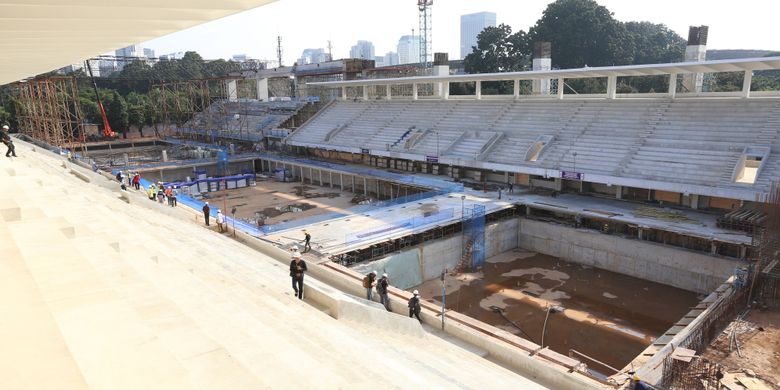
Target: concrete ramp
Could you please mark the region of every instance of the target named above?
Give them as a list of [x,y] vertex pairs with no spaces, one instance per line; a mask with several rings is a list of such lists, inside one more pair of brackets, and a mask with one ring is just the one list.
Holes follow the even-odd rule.
[[387,311],[381,304],[346,294],[321,282],[311,279],[306,279],[305,283],[306,287],[305,291],[306,299],[309,299],[326,308],[329,315],[336,319],[357,322],[372,328],[385,331],[391,331],[398,334],[423,338],[426,334],[418,320]]

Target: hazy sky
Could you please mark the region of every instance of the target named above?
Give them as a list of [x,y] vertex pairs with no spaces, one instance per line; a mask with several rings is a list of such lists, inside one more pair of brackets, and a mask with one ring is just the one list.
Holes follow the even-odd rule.
[[[274,3],[162,37],[142,44],[155,50],[157,55],[180,51],[195,50],[206,58],[229,58],[234,54],[245,53],[256,59],[276,59],[276,36],[282,35],[283,57],[285,65],[291,65],[305,48],[326,48],[328,39],[332,41],[334,58],[347,58],[351,46],[359,39],[373,42],[377,56],[395,50],[399,37],[418,30],[418,14],[415,0],[279,0]],[[780,9],[780,0],[597,0],[606,7],[621,21],[646,21],[665,24],[686,39],[689,25],[710,25],[708,47],[714,49],[757,49],[780,50],[780,28],[777,20]],[[497,13],[498,22],[510,25],[514,31],[520,29],[527,30],[539,19],[549,0],[433,0],[433,51],[450,53],[450,59],[459,59],[460,15],[476,12],[489,11]]]

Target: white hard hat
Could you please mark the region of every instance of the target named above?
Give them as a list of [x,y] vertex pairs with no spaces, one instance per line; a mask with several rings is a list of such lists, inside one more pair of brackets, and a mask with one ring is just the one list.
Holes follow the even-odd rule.
[[419,294],[418,290],[414,290],[413,293],[416,297],[417,294],[418,296]]
[[372,273],[370,274],[377,275],[377,273],[375,270],[370,272]]
[[387,273],[383,273],[383,275],[382,276],[386,278],[388,276]]
[[297,252],[299,249],[300,248],[296,245],[295,244],[292,248],[292,250]]
[[9,128],[9,126],[7,125],[3,125],[2,128],[8,130]]
[[294,252],[292,255],[293,258],[301,258],[301,253],[297,252]]
[[207,205],[210,203],[207,201],[204,203]]

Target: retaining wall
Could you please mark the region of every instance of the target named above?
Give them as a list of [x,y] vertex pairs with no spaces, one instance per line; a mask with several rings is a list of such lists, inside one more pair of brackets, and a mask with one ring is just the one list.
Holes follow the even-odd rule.
[[672,286],[699,293],[708,293],[719,287],[742,262],[735,260],[700,254],[649,242],[624,238],[584,229],[577,229],[556,224],[525,219],[521,219],[518,238],[519,246],[529,250],[561,258],[573,262],[583,264]]

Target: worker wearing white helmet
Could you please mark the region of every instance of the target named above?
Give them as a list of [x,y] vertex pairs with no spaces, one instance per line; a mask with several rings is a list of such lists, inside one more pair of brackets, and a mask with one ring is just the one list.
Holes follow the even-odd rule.
[[292,279],[292,285],[296,296],[301,300],[303,296],[303,284],[304,274],[307,270],[306,262],[302,260],[300,253],[296,251],[292,255],[292,260],[290,264],[290,275]]
[[387,273],[383,273],[382,277],[377,281],[376,288],[378,293],[380,297],[380,301],[386,309],[387,311],[391,311],[390,306],[388,292],[389,282]]
[[13,140],[8,133],[9,129],[8,125],[3,125],[2,128],[3,129],[0,133],[0,141],[7,146],[6,157],[17,157],[15,151],[15,147],[13,143]]
[[420,323],[423,323],[419,315],[421,311],[420,299],[418,290],[413,290],[413,297],[409,299],[408,303],[409,313],[410,318],[413,316],[417,318]]

